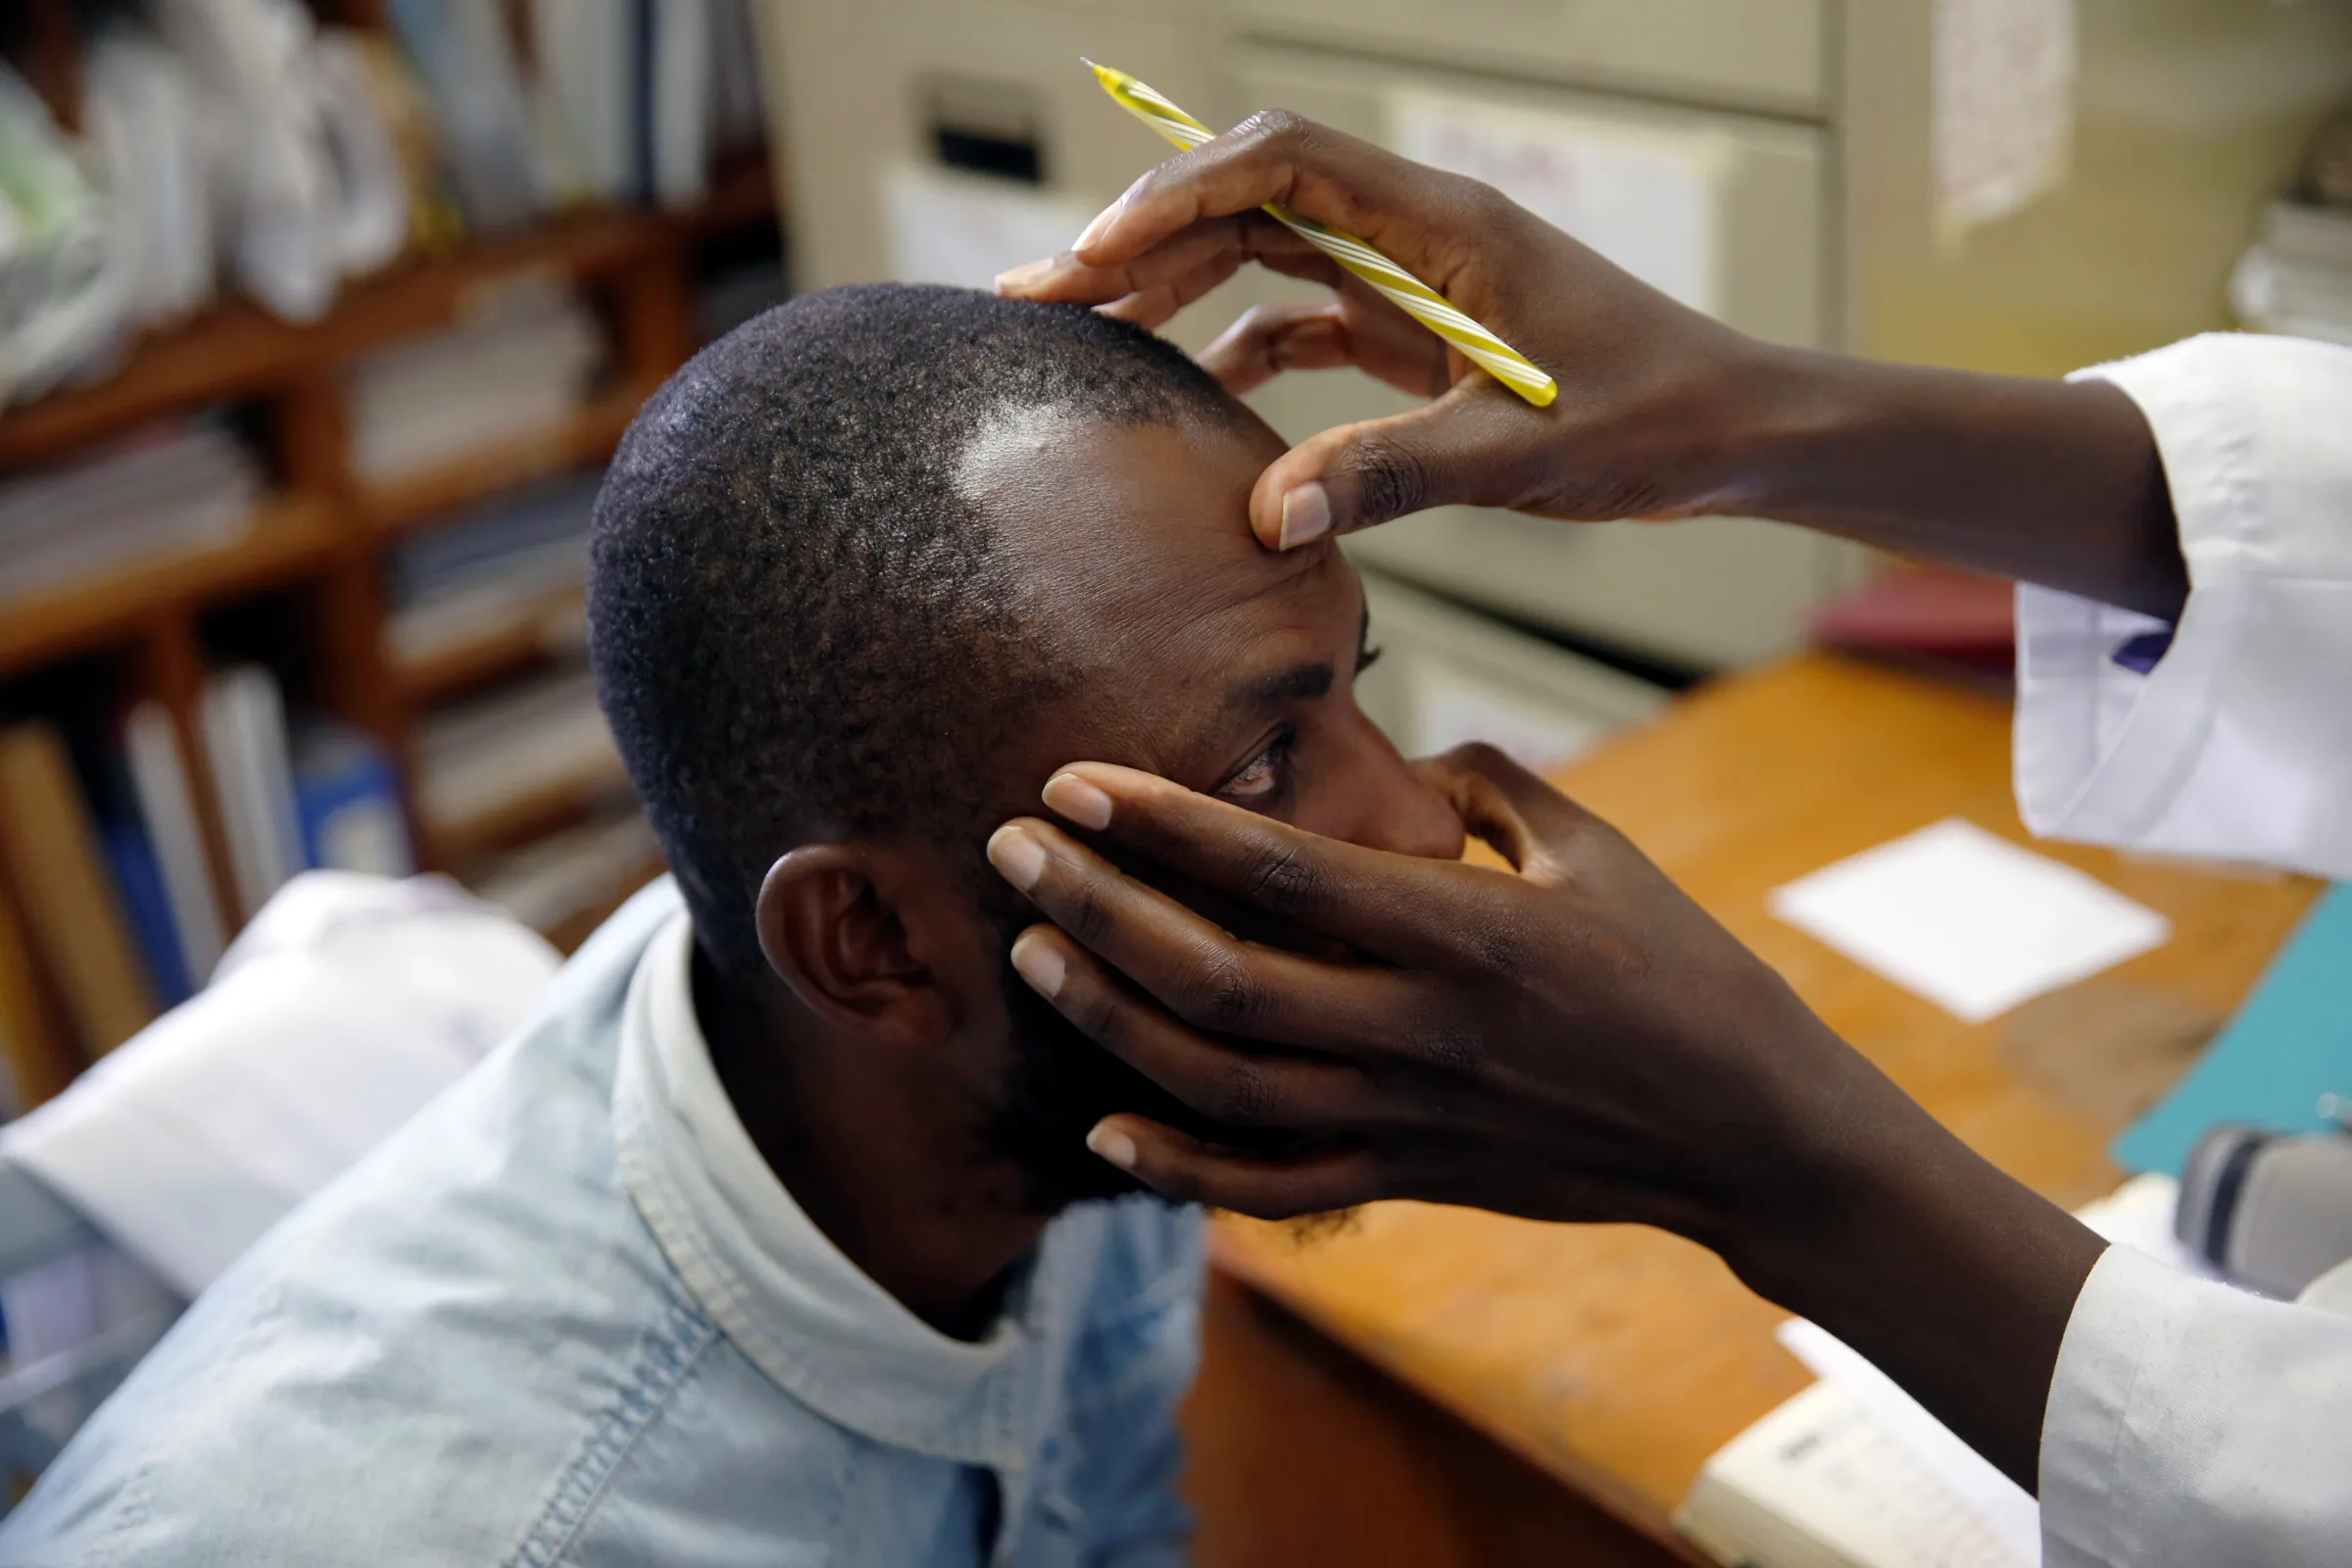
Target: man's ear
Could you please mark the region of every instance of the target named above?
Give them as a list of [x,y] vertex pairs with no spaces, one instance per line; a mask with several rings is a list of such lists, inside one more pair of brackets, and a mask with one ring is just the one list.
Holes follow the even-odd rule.
[[798,846],[773,863],[763,879],[756,909],[756,928],[764,958],[804,1006],[826,1020],[872,1036],[877,1033],[916,1041],[944,1032],[948,1011],[930,968],[916,956],[902,912],[883,892],[870,848],[854,843]]

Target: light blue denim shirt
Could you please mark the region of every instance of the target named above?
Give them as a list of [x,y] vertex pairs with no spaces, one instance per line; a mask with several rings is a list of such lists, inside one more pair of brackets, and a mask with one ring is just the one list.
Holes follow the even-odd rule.
[[1172,1416],[1196,1365],[1201,1245],[1198,1216],[1140,1200],[1076,1207],[1053,1223],[987,1340],[955,1342],[922,1325],[830,1247],[765,1168],[719,1092],[691,1013],[689,937],[675,891],[664,881],[630,903],[569,963],[534,1023],[384,1146],[278,1227],[203,1296],[0,1528],[0,1563],[314,1568],[329,1564],[944,1564],[979,1562],[992,1521],[995,1563],[1029,1565],[1180,1563],[1189,1522],[1174,1491],[1181,1454]]

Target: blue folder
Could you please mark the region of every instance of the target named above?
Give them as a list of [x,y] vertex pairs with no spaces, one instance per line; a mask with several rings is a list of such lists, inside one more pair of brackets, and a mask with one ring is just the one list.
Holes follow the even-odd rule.
[[2119,1138],[2113,1149],[2117,1161],[2128,1168],[2178,1175],[2198,1138],[2217,1122],[2242,1122],[2286,1132],[2318,1132],[2328,1126],[2319,1107],[2324,1095],[2336,1095],[2352,1104],[2352,885],[2337,885],[2322,897],[2275,959],[2255,991],[2199,1061],[2165,1100]]

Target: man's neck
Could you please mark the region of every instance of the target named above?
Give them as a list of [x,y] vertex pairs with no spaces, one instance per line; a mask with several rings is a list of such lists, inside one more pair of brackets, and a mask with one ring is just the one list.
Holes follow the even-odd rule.
[[919,1317],[946,1335],[968,1340],[984,1337],[1002,1310],[1004,1288],[1015,1265],[1034,1249],[1050,1220],[1023,1205],[1020,1174],[985,1157],[975,1135],[972,1108],[939,1077],[919,1082],[869,1053],[808,1049],[789,1000],[747,994],[710,971],[698,951],[693,967],[694,1004],[717,1076],[758,1151],[803,1210],[854,1264]]

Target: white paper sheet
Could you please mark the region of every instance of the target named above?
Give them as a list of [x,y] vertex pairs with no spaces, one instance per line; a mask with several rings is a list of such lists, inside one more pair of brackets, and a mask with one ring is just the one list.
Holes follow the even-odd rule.
[[2018,846],[1964,819],[1950,818],[1847,858],[1774,891],[1769,902],[1772,913],[1972,1023],[1990,1019],[2038,995],[2060,988],[2160,946],[2172,935],[2166,919],[2081,871]]
[[1933,19],[1932,135],[1937,239],[1949,247],[1970,229],[2009,216],[2065,182],[2071,158],[2077,67],[2076,0],[1936,0]]
[[1669,130],[1618,120],[1504,107],[1419,91],[1400,90],[1390,98],[1387,115],[1390,146],[1406,158],[1482,180],[1653,286],[1697,310],[1714,312],[1719,306],[1718,251],[1721,187],[1737,148],[1714,130]]
[[986,290],[1001,271],[1064,251],[1096,215],[1097,210],[1006,180],[903,165],[885,173],[883,196],[893,276],[900,281],[942,283]]

